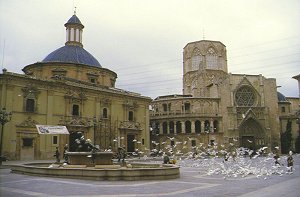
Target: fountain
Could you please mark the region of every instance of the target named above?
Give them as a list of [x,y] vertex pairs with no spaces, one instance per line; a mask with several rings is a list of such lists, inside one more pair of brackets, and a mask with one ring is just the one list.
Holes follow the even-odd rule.
[[[43,176],[71,178],[83,179],[100,180],[159,180],[179,178],[180,175],[179,166],[170,164],[156,163],[152,163],[148,161],[143,162],[129,162],[128,160],[124,160],[124,156],[119,157],[119,160],[114,162],[113,157],[114,153],[111,151],[101,151],[98,147],[91,144],[90,140],[85,140],[83,136],[79,135],[80,137],[75,140],[77,145],[75,152],[64,151],[64,163],[28,163],[17,165],[11,165],[11,172],[25,174]],[[119,151],[123,149],[122,148],[118,148]]]
[[99,148],[96,146],[92,145],[90,140],[89,139],[85,140],[85,139],[81,132],[77,132],[77,136],[79,136],[75,141],[77,146],[76,148],[76,152],[70,152],[66,151],[64,154],[65,162],[69,165],[85,165],[91,167],[91,166],[102,165],[113,165],[113,160],[112,162],[113,156],[113,152],[109,151],[101,152]]

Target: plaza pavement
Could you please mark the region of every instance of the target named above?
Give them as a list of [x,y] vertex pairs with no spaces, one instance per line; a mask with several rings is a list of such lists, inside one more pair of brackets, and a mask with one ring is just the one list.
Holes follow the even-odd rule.
[[125,197],[131,197],[135,196],[140,197],[152,197],[161,196],[184,197],[198,196],[209,197],[219,197],[223,196],[228,197],[236,196],[243,197],[280,197],[284,196],[289,197],[300,197],[300,155],[294,155],[294,174],[273,175],[268,177],[258,177],[249,175],[245,177],[229,178],[224,179],[222,175],[206,175],[205,169],[200,169],[196,167],[188,167],[182,166],[180,169],[180,178],[176,179],[168,180],[138,181],[98,181],[71,179],[48,177],[41,177],[18,174],[10,173],[9,166],[13,164],[17,164],[21,161],[15,161],[3,162],[3,166],[0,170],[0,197],[30,197],[34,196],[49,197],[57,197],[61,196],[68,197],[112,197],[116,196]]

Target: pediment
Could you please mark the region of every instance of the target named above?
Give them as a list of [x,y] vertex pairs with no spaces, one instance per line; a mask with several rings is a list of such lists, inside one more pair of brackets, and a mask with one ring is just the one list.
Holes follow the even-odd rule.
[[15,126],[20,127],[25,127],[34,128],[37,127],[35,126],[39,124],[38,121],[35,120],[31,118],[31,117],[30,115],[27,119],[20,123]]

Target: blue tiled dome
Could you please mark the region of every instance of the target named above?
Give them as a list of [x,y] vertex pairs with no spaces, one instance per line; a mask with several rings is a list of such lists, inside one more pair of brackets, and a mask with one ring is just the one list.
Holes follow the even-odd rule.
[[88,52],[83,48],[79,46],[67,45],[64,46],[54,51],[47,56],[42,62],[56,62],[69,63],[82,64],[92,66],[101,67],[100,63],[98,62],[96,58],[95,58]]
[[277,93],[278,101],[281,102],[287,102],[288,100],[286,98],[282,93],[278,92]]

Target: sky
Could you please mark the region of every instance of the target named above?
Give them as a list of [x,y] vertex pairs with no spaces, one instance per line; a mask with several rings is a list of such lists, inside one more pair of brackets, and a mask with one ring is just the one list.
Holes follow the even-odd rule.
[[116,87],[126,90],[136,92],[154,99],[158,96],[173,94],[182,94],[182,55],[184,46],[188,43],[205,39],[209,40],[220,41],[226,46],[227,52],[228,71],[234,74],[262,75],[267,78],[275,78],[278,86],[278,91],[288,97],[299,97],[298,84],[292,77],[300,74],[300,0],[170,0],[29,0],[0,0],[0,59],[1,69],[6,68],[9,72],[22,73],[22,68],[30,64],[41,61],[50,53],[65,44],[66,38],[64,25],[73,14],[76,6],[76,14],[84,26],[83,33],[83,47],[94,56],[104,68],[110,69],[118,74]]

